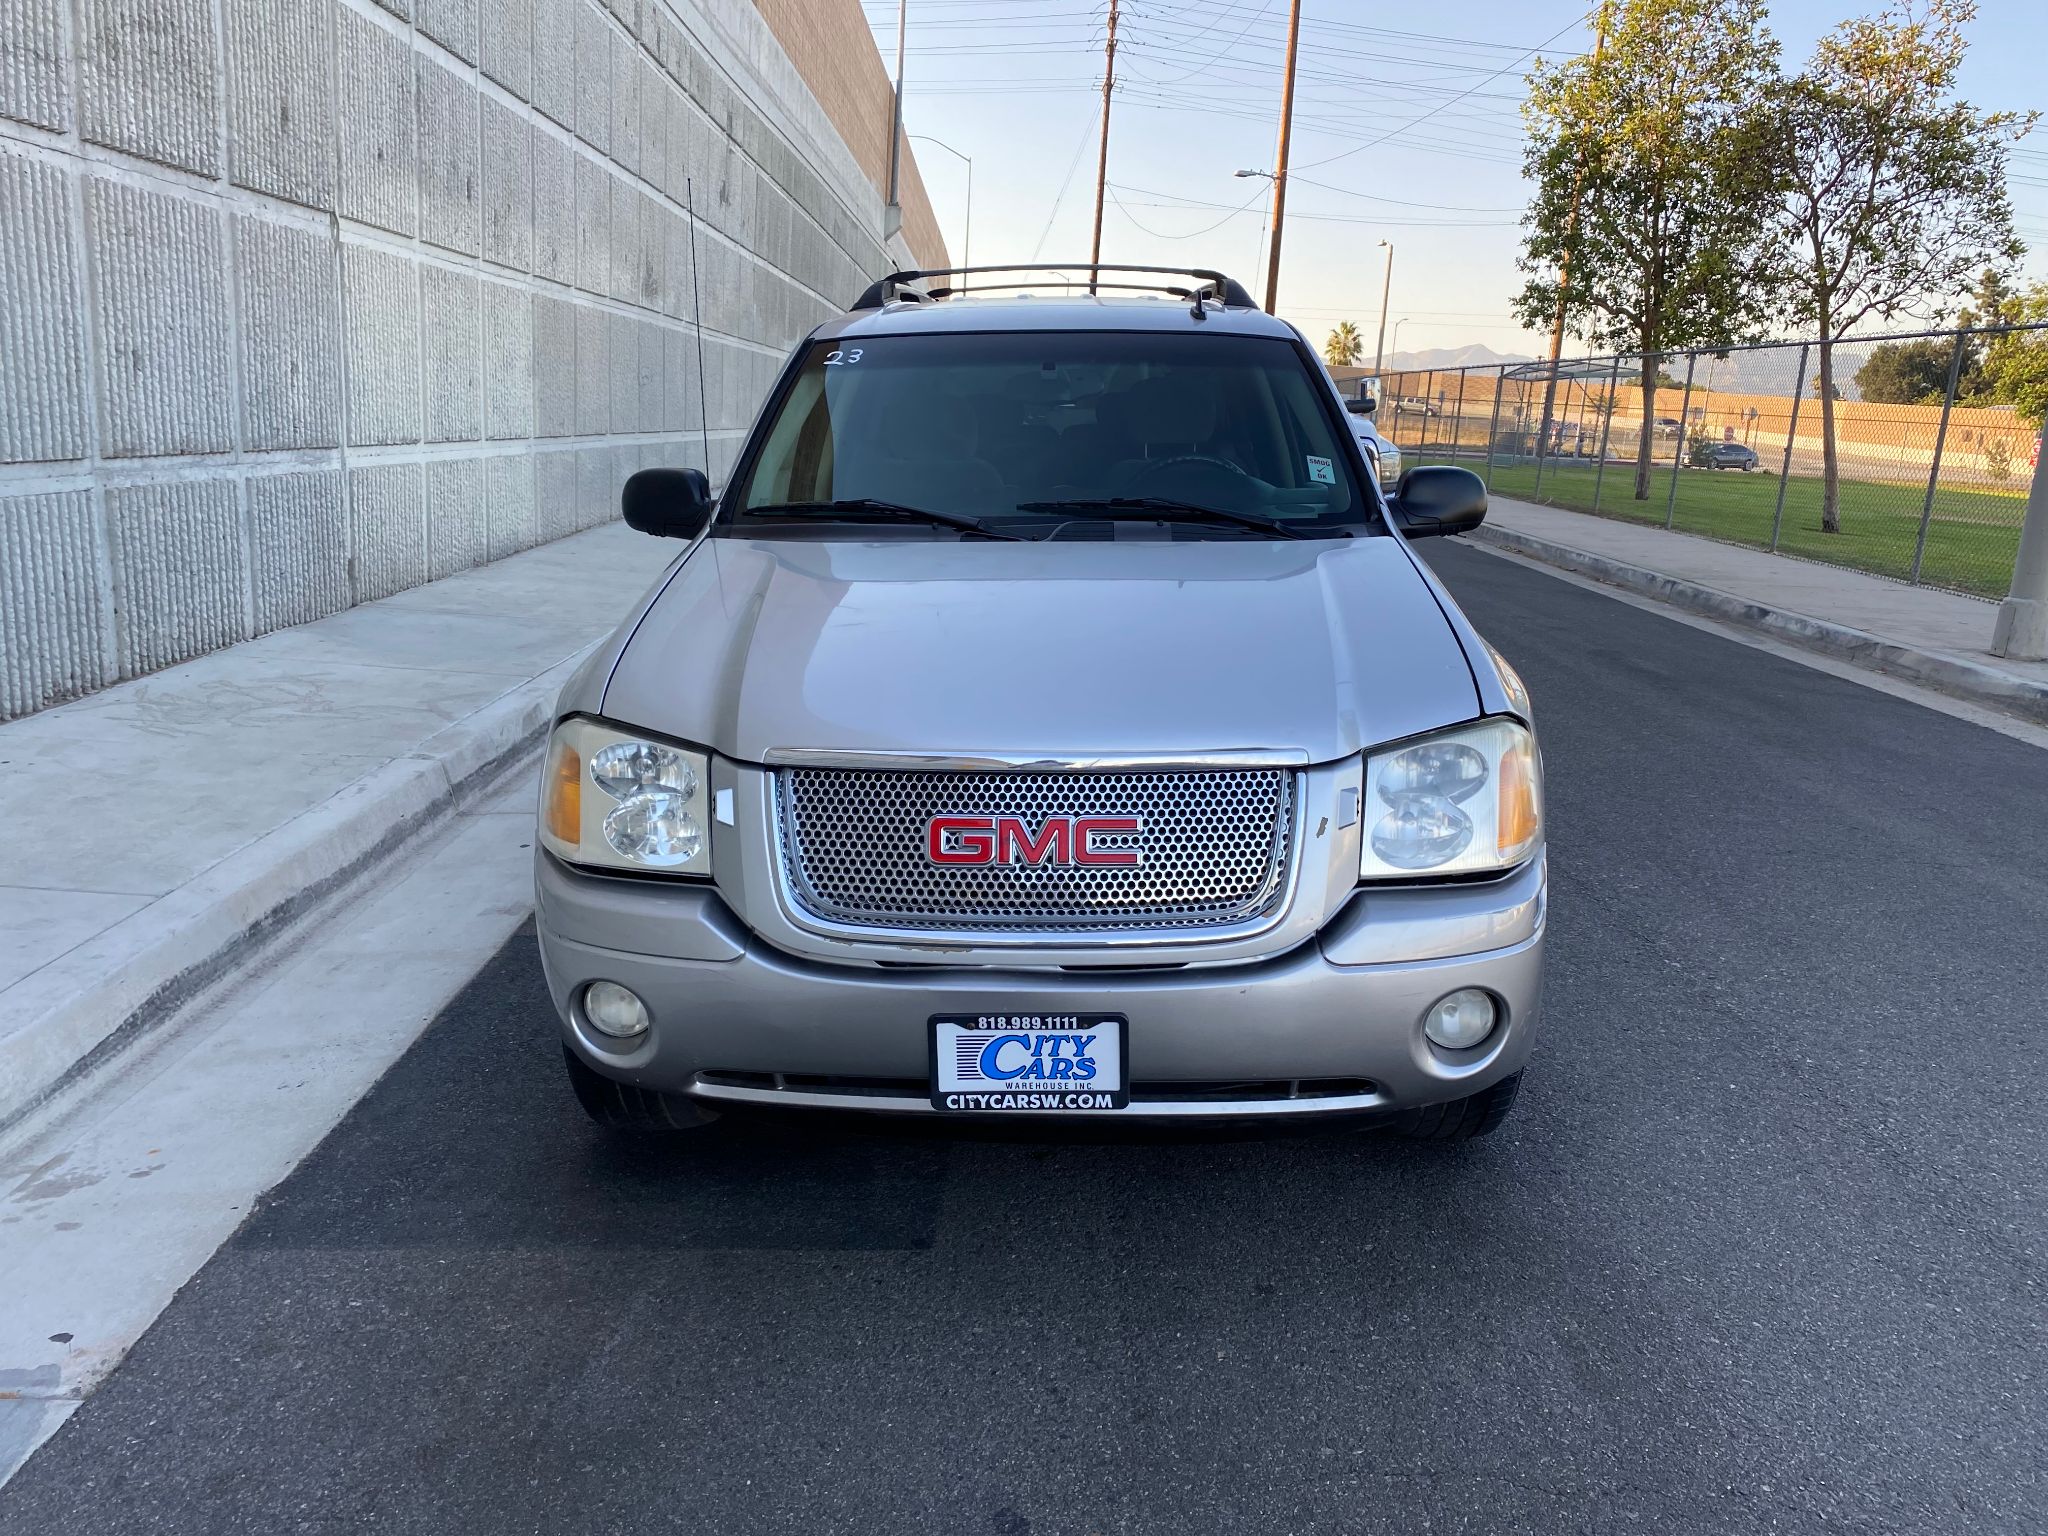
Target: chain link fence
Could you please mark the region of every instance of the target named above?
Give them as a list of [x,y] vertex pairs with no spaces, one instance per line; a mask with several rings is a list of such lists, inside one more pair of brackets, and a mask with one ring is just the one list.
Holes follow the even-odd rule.
[[[1402,448],[1408,464],[1455,463],[1478,471],[1497,494],[1664,527],[1985,598],[2002,599],[2009,589],[2040,428],[2010,405],[1986,399],[1981,369],[1993,346],[2048,347],[2048,326],[1847,338],[1831,348],[1832,412],[1823,400],[1821,346],[1799,341],[1705,351],[1385,373],[1378,382],[1376,426]],[[1829,516],[1826,467],[1830,414],[1836,477],[1833,517]]]

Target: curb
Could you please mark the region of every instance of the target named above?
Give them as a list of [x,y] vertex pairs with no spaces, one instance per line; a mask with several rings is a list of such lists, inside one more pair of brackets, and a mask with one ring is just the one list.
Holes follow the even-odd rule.
[[1711,587],[1495,525],[1484,525],[1467,535],[1468,539],[1661,601],[1694,614],[1730,623],[1869,670],[1899,678],[2042,724],[2048,724],[2048,683],[2035,682],[1953,654],[1920,650],[1850,627],[1730,594]]
[[409,840],[452,811],[460,800],[541,742],[559,689],[589,651],[587,647],[426,739],[414,752],[386,763],[10,989],[9,1009],[20,1022],[0,1038],[0,1134],[8,1131],[64,1087],[133,1044],[323,898],[396,853]]

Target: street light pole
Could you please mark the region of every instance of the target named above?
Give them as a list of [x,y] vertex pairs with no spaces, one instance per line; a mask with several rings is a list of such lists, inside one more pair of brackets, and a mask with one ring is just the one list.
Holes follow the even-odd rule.
[[2016,660],[2048,660],[2048,434],[2036,446],[2036,462],[2019,541],[2011,587],[1995,621],[1991,654]]
[[1109,0],[1096,191],[1091,242],[1089,294],[1096,294],[1099,274],[1095,269],[1100,264],[1111,107],[1115,81],[1115,63],[1119,7],[1118,0]]
[[[962,267],[971,267],[971,223],[973,162],[971,158],[949,145],[929,135],[910,135],[913,140],[926,142],[942,149],[962,160],[966,168],[966,210],[964,224],[961,263]],[[968,283],[963,275],[958,291],[964,296],[968,291]]]
[[1376,351],[1375,373],[1376,377],[1383,368],[1388,308],[1394,252],[1393,242],[1383,239],[1377,243],[1386,249],[1387,254],[1383,284],[1382,311]]
[[[903,89],[907,16],[907,0],[899,0],[898,29],[892,122],[888,161],[888,186],[887,207],[893,213],[896,229],[901,230],[900,184],[900,152],[903,124]],[[896,232],[885,228],[885,237]]]

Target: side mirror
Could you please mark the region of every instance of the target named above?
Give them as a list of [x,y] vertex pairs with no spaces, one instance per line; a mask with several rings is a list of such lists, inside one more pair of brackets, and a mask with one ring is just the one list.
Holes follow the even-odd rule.
[[1359,396],[1346,399],[1346,408],[1351,414],[1370,417],[1374,414],[1377,404],[1376,398],[1369,396]]
[[621,505],[625,523],[635,530],[659,537],[694,539],[706,526],[714,508],[705,472],[692,468],[651,468],[638,471],[627,479],[622,491]]
[[1441,536],[1468,533],[1482,524],[1488,507],[1486,488],[1479,476],[1468,470],[1452,466],[1422,466],[1404,472],[1390,505],[1397,527],[1410,537]]

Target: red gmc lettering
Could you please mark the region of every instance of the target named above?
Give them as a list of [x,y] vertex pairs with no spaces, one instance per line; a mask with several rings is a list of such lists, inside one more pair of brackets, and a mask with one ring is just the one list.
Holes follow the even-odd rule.
[[[985,865],[994,861],[995,841],[992,818],[972,816],[944,816],[931,819],[927,834],[927,854],[933,863],[955,865]],[[956,846],[947,847],[948,834],[955,835]]]
[[1092,840],[1097,836],[1132,835],[1141,831],[1142,821],[1134,817],[1048,817],[1035,832],[1020,816],[935,816],[927,825],[926,854],[933,863],[944,865],[983,866],[998,863],[1040,865],[1135,866],[1141,861],[1140,852],[1135,848],[1097,849]]
[[1140,819],[1132,817],[1080,817],[1074,819],[1074,862],[1081,865],[1102,866],[1133,866],[1138,864],[1140,856],[1136,849],[1095,849],[1092,841],[1095,835],[1135,834],[1141,829]]

